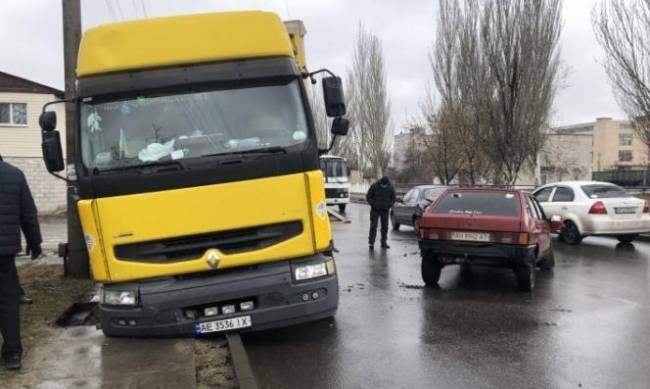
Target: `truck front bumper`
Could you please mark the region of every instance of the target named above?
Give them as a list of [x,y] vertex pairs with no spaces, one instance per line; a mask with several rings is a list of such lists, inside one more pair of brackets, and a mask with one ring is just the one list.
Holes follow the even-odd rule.
[[[105,290],[112,289],[120,290],[137,288],[139,292],[139,306],[131,307],[112,306],[100,304],[99,309],[102,331],[109,336],[127,336],[132,337],[194,335],[194,324],[243,316],[251,316],[252,327],[236,330],[242,332],[255,331],[307,322],[333,316],[338,308],[338,280],[336,274],[300,282],[292,281],[292,263],[325,258],[320,254],[311,257],[254,266],[181,276],[159,280],[104,286]],[[221,308],[217,316],[204,316],[204,307],[221,307],[225,305],[235,305],[237,312],[223,315]],[[254,309],[241,312],[239,303],[253,300]]]

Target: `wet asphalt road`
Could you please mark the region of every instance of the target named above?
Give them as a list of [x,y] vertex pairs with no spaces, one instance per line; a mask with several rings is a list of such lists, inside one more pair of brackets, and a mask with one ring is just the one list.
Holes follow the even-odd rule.
[[556,268],[551,272],[538,271],[537,287],[532,294],[517,292],[514,274],[508,269],[474,268],[464,275],[456,265],[443,269],[439,290],[424,289],[420,276],[420,261],[416,239],[412,231],[390,232],[391,250],[369,253],[367,247],[368,210],[366,206],[352,205],[347,212],[352,224],[334,224],[334,230],[341,294],[339,310],[334,319],[247,335],[243,339],[260,386],[266,388],[650,388],[650,243],[645,242],[623,245],[609,238],[587,238],[577,247],[554,241]]

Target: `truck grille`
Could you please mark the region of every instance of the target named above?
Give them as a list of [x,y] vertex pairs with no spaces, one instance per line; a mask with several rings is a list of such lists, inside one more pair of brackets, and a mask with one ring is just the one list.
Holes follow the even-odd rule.
[[242,229],[216,232],[212,233],[171,238],[167,239],[115,246],[115,256],[121,260],[144,262],[172,262],[200,258],[208,249],[215,248],[226,254],[232,254],[256,250],[267,247],[300,235],[303,230],[301,221],[290,222]]

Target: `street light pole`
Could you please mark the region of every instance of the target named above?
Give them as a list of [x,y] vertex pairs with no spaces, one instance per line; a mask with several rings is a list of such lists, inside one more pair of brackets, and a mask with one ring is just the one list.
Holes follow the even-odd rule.
[[[64,271],[66,276],[74,278],[89,278],[89,261],[77,208],[76,203],[78,198],[76,185],[68,183],[67,194],[67,220],[68,242],[63,251],[64,261]],[[80,0],[62,0],[63,36],[64,52],[65,98],[76,98],[76,71],[78,51],[81,37],[81,9]],[[65,103],[66,119],[66,160],[69,167],[74,165],[76,159],[78,130],[77,125],[77,103]]]

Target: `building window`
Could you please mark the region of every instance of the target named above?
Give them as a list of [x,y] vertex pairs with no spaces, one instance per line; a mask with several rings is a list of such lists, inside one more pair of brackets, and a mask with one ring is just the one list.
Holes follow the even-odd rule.
[[25,103],[0,103],[0,125],[6,124],[11,125],[27,125],[27,108]]
[[623,133],[619,134],[619,145],[622,146],[631,146],[633,141],[633,134],[627,133]]
[[634,159],[633,158],[632,150],[619,150],[619,161],[622,162],[630,162]]
[[625,129],[634,129],[634,125],[631,123],[621,123],[620,126],[620,128]]

